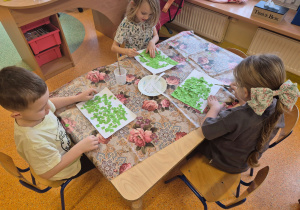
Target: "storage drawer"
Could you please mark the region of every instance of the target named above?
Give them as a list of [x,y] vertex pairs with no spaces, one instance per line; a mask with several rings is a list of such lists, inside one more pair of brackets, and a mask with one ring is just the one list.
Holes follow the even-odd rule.
[[35,55],[35,57],[39,66],[43,66],[42,65],[58,58],[62,57],[60,49],[60,46],[56,46],[54,47],[53,47],[40,53],[37,55]]
[[45,50],[54,46],[62,44],[61,43],[61,41],[59,33],[60,30],[52,24],[51,25],[49,17],[47,17],[21,27],[21,29],[31,48],[34,54],[36,55]]

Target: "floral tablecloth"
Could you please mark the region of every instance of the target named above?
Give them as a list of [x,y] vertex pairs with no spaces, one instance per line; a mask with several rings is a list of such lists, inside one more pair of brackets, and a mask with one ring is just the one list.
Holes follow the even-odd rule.
[[[99,67],[75,79],[62,87],[51,93],[50,97],[65,96],[69,96],[77,94],[91,87],[95,88],[99,91],[106,87],[127,107],[138,116],[135,120],[115,133],[104,142],[107,144],[99,144],[99,148],[86,154],[99,170],[110,180],[182,137],[195,129],[197,127],[187,119],[167,98],[162,95],[153,97],[146,96],[141,94],[138,89],[138,83],[142,77],[152,74],[143,67],[133,58],[126,58],[119,63],[128,71],[125,85],[117,86],[113,72],[117,67],[117,63],[106,66]],[[184,31],[157,45],[158,48],[171,58],[180,64],[166,71],[163,77],[167,83],[167,89],[164,93],[170,96],[179,84],[195,69],[199,71],[204,72],[228,85],[233,80],[232,69],[243,59],[238,56],[215,45],[195,35],[189,31]],[[60,116],[63,124],[75,143],[92,134],[97,134],[96,129],[92,125],[74,105],[72,105],[57,111],[56,115]],[[174,102],[195,122],[199,122],[205,115],[206,110],[202,113],[176,99],[171,97]],[[232,97],[231,99],[225,90],[220,89],[216,96],[221,101],[226,102],[228,108],[236,103]]]

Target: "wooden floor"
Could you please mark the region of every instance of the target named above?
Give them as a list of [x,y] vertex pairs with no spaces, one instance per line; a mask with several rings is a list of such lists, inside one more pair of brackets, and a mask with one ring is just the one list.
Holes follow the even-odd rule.
[[[300,134],[299,123],[290,137],[280,144],[266,152],[261,160],[261,166],[270,165],[270,172],[266,181],[255,195],[250,195],[245,203],[234,209],[285,209],[299,209],[298,199],[300,199],[300,155],[299,151],[300,145],[298,138]],[[52,91],[73,79],[94,68],[112,63],[116,61],[116,55],[110,51],[112,40],[95,31],[90,10],[85,10],[82,14],[74,10],[74,12],[69,12],[69,14],[77,18],[84,24],[86,32],[84,41],[80,47],[72,54],[76,66],[46,81],[50,91]],[[130,204],[121,197],[110,182],[103,177],[100,172],[95,169],[72,181],[67,187],[65,191],[65,197],[66,209],[130,209]],[[29,190],[20,185],[17,180],[14,179],[0,166],[0,209],[60,209],[60,200],[59,189],[52,189],[48,192],[43,194],[39,194]],[[183,182],[176,180],[167,185],[162,182],[180,172],[177,168],[168,175],[151,189],[143,198],[144,205],[144,209],[203,209],[202,204]],[[10,113],[0,107],[0,151],[12,156],[18,166],[25,167],[26,163],[16,152],[13,136],[13,120],[10,116]],[[208,209],[220,209],[216,204],[212,203],[208,204]],[[251,179],[246,172],[242,177],[246,181]],[[300,108],[299,100],[296,105]]]

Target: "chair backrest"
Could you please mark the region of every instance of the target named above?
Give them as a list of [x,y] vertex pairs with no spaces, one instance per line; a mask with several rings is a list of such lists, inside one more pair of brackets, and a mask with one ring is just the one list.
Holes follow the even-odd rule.
[[285,111],[284,113],[285,127],[281,129],[280,133],[277,139],[274,143],[276,144],[280,142],[290,134],[294,128],[298,121],[299,117],[299,111],[297,106],[295,104],[292,110],[293,111]]
[[169,22],[172,22],[178,14],[180,14],[182,6],[183,6],[184,2],[184,0],[160,0],[161,13],[160,16],[159,21],[156,26],[157,32],[165,23]]
[[[26,179],[21,173],[18,169],[13,160],[10,156],[0,152],[0,162],[4,169],[19,180],[20,180],[37,189],[42,190],[39,186],[35,185],[31,182]],[[37,175],[35,173],[31,168],[30,170],[37,182],[43,185],[51,187],[58,187],[65,182],[65,180],[53,181],[43,179]]]
[[246,58],[247,56],[245,53],[240,50],[239,50],[235,48],[227,48],[225,49],[243,58]]
[[231,198],[235,197],[236,190],[240,182],[241,174],[230,174],[220,170],[210,165],[208,160],[205,156],[200,154],[196,154],[190,159],[189,159],[187,163],[180,168],[181,171],[189,181],[196,190],[209,202],[213,202],[222,200],[227,198]]
[[34,187],[37,187],[34,185],[23,176],[18,169],[13,161],[13,159],[9,156],[1,152],[0,153],[0,162],[4,169],[19,180],[20,180]]
[[265,166],[265,167],[259,170],[256,176],[248,188],[237,198],[230,203],[225,206],[229,206],[234,204],[244,199],[249,195],[255,191],[255,190],[259,188],[266,178],[268,174],[269,170],[269,166]]

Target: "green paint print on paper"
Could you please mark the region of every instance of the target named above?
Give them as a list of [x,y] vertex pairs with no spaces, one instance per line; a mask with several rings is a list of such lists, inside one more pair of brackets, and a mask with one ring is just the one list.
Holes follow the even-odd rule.
[[163,56],[159,50],[158,54],[157,52],[155,58],[151,58],[150,54],[145,52],[147,51],[145,50],[142,52],[141,52],[139,56],[140,62],[145,63],[147,63],[144,65],[146,65],[153,68],[154,69],[158,69],[163,68],[169,65],[176,65],[179,63],[164,55]]
[[201,111],[202,113],[201,106],[204,102],[200,101],[202,99],[206,101],[211,91],[211,86],[212,88],[213,84],[209,84],[203,77],[199,78],[192,77],[188,79],[187,79],[184,84],[176,88],[176,89],[171,95],[176,98],[192,107]]
[[[121,125],[121,120],[127,120],[126,116],[126,111],[123,107],[122,105],[116,106],[118,107],[113,107],[111,101],[112,99],[117,100],[116,98],[111,95],[111,96],[107,97],[107,93],[102,96],[97,96],[93,99],[86,102],[81,109],[86,109],[88,113],[94,115],[90,118],[93,119],[91,120],[96,119],[99,124],[95,126],[99,128],[101,125],[101,129],[105,131],[106,132],[114,132],[114,131],[117,127]],[[104,103],[104,106],[100,106],[99,103]]]

